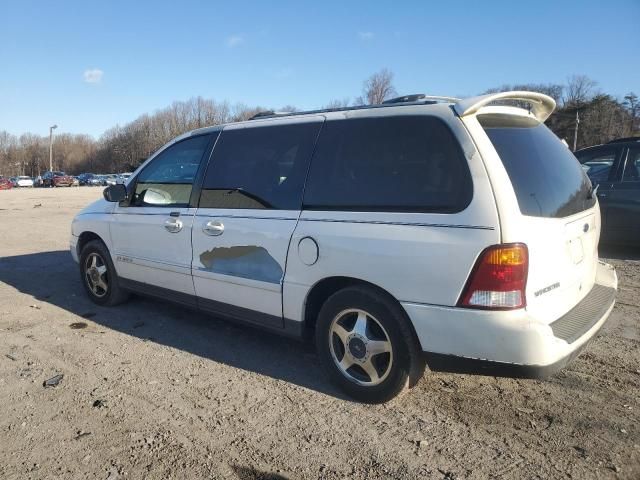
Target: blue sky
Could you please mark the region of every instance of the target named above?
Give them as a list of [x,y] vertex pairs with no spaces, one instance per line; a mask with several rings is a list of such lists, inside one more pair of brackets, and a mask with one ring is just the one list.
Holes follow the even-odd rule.
[[632,90],[640,95],[640,0],[576,1],[466,1],[417,2],[384,1],[260,2],[230,1],[59,1],[0,0],[0,128],[17,134],[28,131],[45,135],[50,124],[57,123],[61,132],[87,133],[97,137],[106,129],[181,100],[196,96],[277,108],[289,104],[305,109],[319,107],[334,99],[353,98],[361,93],[363,80],[382,67],[393,70],[398,92],[464,96],[506,83],[563,82],[571,74],[585,74],[598,81],[602,91],[621,96]]

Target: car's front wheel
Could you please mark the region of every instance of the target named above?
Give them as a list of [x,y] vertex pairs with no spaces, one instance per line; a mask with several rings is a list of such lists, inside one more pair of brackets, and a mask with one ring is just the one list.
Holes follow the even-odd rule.
[[364,286],[353,286],[339,291],[330,297],[321,308],[316,327],[316,347],[322,363],[332,380],[351,397],[367,403],[381,403],[391,400],[409,386],[414,385],[424,372],[424,364],[417,341],[400,306],[394,301],[372,287]]
[[129,296],[129,292],[121,288],[119,284],[119,280],[109,253],[107,248],[104,243],[98,240],[92,240],[83,247],[80,257],[80,272],[81,280],[89,297],[94,303],[106,306],[114,306],[127,300]]

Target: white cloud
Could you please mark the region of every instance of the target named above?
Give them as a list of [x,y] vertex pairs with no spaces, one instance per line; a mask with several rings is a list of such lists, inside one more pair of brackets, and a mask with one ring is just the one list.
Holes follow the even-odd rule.
[[233,48],[242,44],[245,40],[244,36],[239,34],[235,34],[227,38],[226,43],[229,48]]
[[358,32],[358,35],[361,40],[366,41],[372,40],[374,37],[375,36],[373,32],[367,31],[362,31]]
[[104,74],[102,70],[95,68],[91,69],[85,70],[83,74],[83,78],[86,83],[95,84],[100,83]]

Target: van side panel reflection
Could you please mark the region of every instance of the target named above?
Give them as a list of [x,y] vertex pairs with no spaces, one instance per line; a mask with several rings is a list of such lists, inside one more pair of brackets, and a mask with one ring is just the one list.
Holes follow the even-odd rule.
[[271,283],[279,284],[283,276],[283,271],[280,265],[268,252],[265,248],[257,246],[234,246],[232,247],[219,247],[203,252],[200,256],[200,262],[211,272],[256,280]]

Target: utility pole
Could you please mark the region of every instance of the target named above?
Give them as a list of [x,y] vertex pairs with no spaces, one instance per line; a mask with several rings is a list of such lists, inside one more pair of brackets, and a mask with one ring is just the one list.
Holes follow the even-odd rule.
[[575,128],[574,132],[573,151],[575,152],[577,148],[577,144],[578,128],[580,122],[579,117],[579,111],[577,108],[576,110]]
[[53,129],[55,129],[59,126],[55,125],[52,125],[54,126],[50,126],[50,150],[50,156],[49,154],[50,166],[49,164],[50,170],[48,171],[53,171],[52,159],[53,157],[53,148],[52,150],[53,144]]

